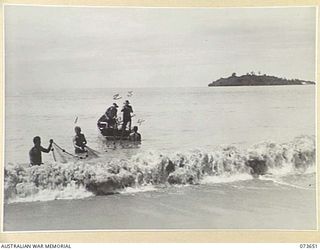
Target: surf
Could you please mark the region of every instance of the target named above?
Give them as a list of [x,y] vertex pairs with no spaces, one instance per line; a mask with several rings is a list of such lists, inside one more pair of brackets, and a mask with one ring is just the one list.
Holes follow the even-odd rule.
[[150,191],[158,187],[192,185],[206,185],[214,183],[224,183],[254,179],[258,179],[264,176],[274,179],[295,174],[299,175],[315,171],[315,160],[316,156],[315,143],[315,138],[311,136],[300,136],[287,143],[262,142],[245,149],[241,149],[235,146],[225,146],[211,151],[198,149],[181,152],[164,153],[157,151],[141,152],[128,159],[112,159],[108,160],[100,158],[89,160],[70,161],[65,163],[55,162],[44,164],[40,166],[29,166],[25,164],[7,164],[4,171],[4,198],[7,203],[17,202],[38,201],[61,199],[80,199],[92,196],[113,194],[117,193],[140,191]]

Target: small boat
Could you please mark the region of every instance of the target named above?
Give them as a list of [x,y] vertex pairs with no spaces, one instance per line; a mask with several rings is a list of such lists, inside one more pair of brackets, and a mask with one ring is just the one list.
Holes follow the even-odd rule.
[[[120,140],[120,142],[124,140],[130,140],[130,134],[133,133],[132,139],[136,142],[137,141],[141,142],[141,137],[140,133],[137,133],[138,129],[138,127],[133,125],[133,129],[122,129],[123,123],[121,120],[116,118],[116,112],[110,117],[115,117],[113,118],[108,117],[108,108],[107,112],[100,117],[97,122],[97,126],[101,134],[109,141],[115,141]],[[141,125],[141,123],[145,120],[139,119],[137,124]],[[136,115],[131,115],[132,111],[132,108],[130,114],[132,118]],[[126,101],[126,104],[129,104],[129,101]],[[115,104],[114,102],[115,107],[119,107]],[[129,92],[130,94],[133,92]],[[126,126],[127,122],[125,125]]]
[[99,124],[98,123],[98,127],[100,131],[100,132],[106,139],[111,141],[120,140],[129,140],[129,136],[131,132],[130,130],[126,130],[122,131],[122,129],[113,128],[109,128],[104,126],[99,126]]

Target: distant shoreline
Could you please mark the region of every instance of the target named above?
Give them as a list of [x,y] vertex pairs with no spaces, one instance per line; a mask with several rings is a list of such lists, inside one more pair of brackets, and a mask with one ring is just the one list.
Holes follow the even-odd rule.
[[296,79],[290,79],[290,80],[273,76],[265,75],[267,74],[261,75],[256,75],[253,73],[240,76],[236,76],[236,73],[234,73],[229,77],[225,78],[221,78],[207,85],[210,87],[229,86],[270,86],[291,85],[315,85],[315,82]]

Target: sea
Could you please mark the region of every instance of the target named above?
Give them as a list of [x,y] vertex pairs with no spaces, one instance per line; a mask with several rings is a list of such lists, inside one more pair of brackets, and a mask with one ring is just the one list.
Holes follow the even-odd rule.
[[[72,89],[56,90],[41,89],[6,95],[5,100],[4,214],[3,231],[105,230],[141,230],[240,229],[317,230],[316,169],[316,120],[315,97],[316,87],[312,85],[294,86],[189,87],[171,88]],[[129,100],[134,112],[132,126],[136,125],[142,137],[141,145],[123,141],[108,141],[100,134],[96,122],[113,102],[119,105],[118,116],[125,100]],[[50,138],[54,140],[54,151],[42,154],[43,165],[39,166],[29,166],[29,151],[33,146],[33,136],[41,136],[42,147],[48,147]],[[72,141],[75,126],[80,126],[86,137],[90,151],[87,155],[75,156]]]

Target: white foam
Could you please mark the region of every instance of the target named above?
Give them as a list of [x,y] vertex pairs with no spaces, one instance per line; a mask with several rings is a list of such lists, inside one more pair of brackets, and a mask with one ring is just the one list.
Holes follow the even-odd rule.
[[237,174],[239,175],[225,176],[208,176],[204,177],[201,181],[201,184],[205,184],[220,183],[229,183],[238,181],[242,181],[249,180],[253,178],[252,175],[248,174]]
[[[165,154],[155,151],[143,152],[128,159],[118,159],[86,161],[80,161],[65,163],[53,163],[30,167],[23,164],[8,164],[5,169],[5,198],[11,202],[42,201],[61,199],[79,199],[89,197],[93,194],[109,194],[114,192],[129,193],[143,192],[155,190],[154,185],[187,185],[234,182],[252,179],[251,173],[255,167],[263,174],[271,174],[274,179],[293,174],[313,173],[315,169],[315,141],[313,137],[299,137],[288,143],[280,144],[265,142],[255,145],[247,150],[241,150],[234,146],[225,147],[212,151],[193,150],[185,152]],[[249,161],[259,163],[249,167]]]
[[292,164],[284,164],[283,166],[276,168],[270,168],[268,172],[269,173],[273,175],[280,176],[284,176],[288,174],[293,172],[294,170],[292,166]]
[[29,202],[40,201],[61,200],[74,199],[82,199],[93,196],[93,194],[92,193],[87,191],[84,187],[77,187],[74,185],[70,185],[66,187],[65,186],[62,190],[54,189],[55,190],[47,189],[41,190],[36,193],[29,195],[31,196],[21,197],[17,196],[8,200],[8,203]]
[[277,184],[290,187],[296,188],[298,189],[309,190],[312,188],[308,188],[297,185],[292,184],[277,180],[278,179],[274,179],[266,177],[262,177],[259,179],[264,180],[266,180],[271,181]]
[[128,194],[135,193],[146,192],[158,190],[153,186],[149,185],[146,186],[142,186],[132,187],[128,187],[120,191],[120,193],[126,194],[127,192]]

